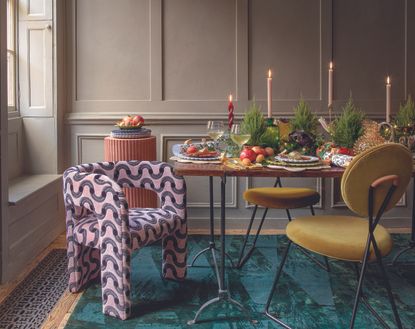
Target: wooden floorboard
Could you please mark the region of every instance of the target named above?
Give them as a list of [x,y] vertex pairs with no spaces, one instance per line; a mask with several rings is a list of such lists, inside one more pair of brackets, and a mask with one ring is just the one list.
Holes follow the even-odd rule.
[[[44,323],[41,329],[63,329],[74,309],[79,299],[83,293],[75,294],[66,291],[60,299]],[[0,285],[0,304],[10,293],[30,272],[52,249],[62,249],[66,248],[66,241],[65,234],[63,233],[45,249],[41,253],[16,279],[3,285]],[[189,230],[189,234],[194,235],[205,235],[209,234],[209,231],[205,229],[195,229]],[[284,234],[285,230],[268,229],[260,232],[265,235],[280,234]],[[388,230],[392,233],[410,233],[410,228],[392,228]],[[227,234],[236,235],[245,234],[245,230],[239,229],[233,229],[231,230],[227,230]],[[219,231],[215,229],[215,234],[218,235]]]

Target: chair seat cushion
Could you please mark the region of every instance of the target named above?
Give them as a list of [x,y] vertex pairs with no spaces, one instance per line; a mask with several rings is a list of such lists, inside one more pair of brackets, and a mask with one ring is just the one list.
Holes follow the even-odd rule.
[[[349,216],[308,216],[296,218],[287,225],[286,232],[288,238],[298,245],[316,253],[341,260],[354,261],[362,261],[366,245],[368,234],[368,223],[367,219]],[[374,233],[376,241],[382,256],[386,256],[391,251],[393,244],[390,234],[383,226],[377,225]],[[375,260],[376,256],[371,245],[369,260]]]
[[246,190],[243,195],[244,199],[253,204],[268,208],[285,209],[299,208],[313,205],[319,202],[320,198],[319,193],[312,189],[307,188],[275,187],[270,188],[254,188]]
[[[132,242],[132,250],[137,249],[156,241],[170,234],[174,231],[180,228],[180,217],[172,212],[158,208],[131,208],[129,211],[129,223]],[[77,243],[93,247],[98,248],[99,238],[99,234],[98,223],[95,217],[91,214],[74,226],[74,238]]]

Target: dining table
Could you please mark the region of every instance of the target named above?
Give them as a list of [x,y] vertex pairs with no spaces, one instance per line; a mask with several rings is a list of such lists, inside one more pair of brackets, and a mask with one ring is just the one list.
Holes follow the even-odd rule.
[[[228,302],[236,306],[242,310],[244,314],[250,314],[241,303],[233,299],[226,284],[225,277],[225,257],[227,256],[225,248],[226,232],[226,216],[225,209],[226,195],[225,191],[226,183],[228,177],[254,177],[283,178],[287,177],[300,178],[341,178],[346,168],[332,166],[324,169],[309,169],[298,171],[292,171],[284,169],[277,169],[264,167],[258,168],[228,166],[224,164],[197,163],[183,162],[176,161],[174,164],[174,171],[176,175],[185,176],[203,176],[209,178],[210,218],[210,239],[209,246],[197,254],[191,263],[192,266],[194,262],[201,253],[210,251],[212,254],[214,267],[218,284],[218,295],[204,303],[197,311],[194,318],[188,321],[189,325],[197,323],[204,309],[217,302]],[[217,265],[216,254],[217,248],[215,244],[214,229],[214,221],[213,180],[214,176],[220,179],[220,260],[220,266]],[[398,258],[404,253],[415,247],[415,203],[413,199],[412,206],[412,225],[410,241],[408,247],[398,252],[392,261],[392,265],[396,265]],[[413,183],[413,198],[415,198],[415,166],[412,172]]]

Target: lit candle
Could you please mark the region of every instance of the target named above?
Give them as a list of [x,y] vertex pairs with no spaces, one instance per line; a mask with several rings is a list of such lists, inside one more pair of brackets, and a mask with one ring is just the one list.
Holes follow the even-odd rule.
[[333,97],[333,62],[330,62],[329,66],[328,77],[328,107],[330,108],[332,107]]
[[391,88],[390,77],[388,76],[386,80],[386,122],[388,123],[390,122],[391,108]]
[[272,78],[271,71],[269,68],[268,72],[267,85],[267,92],[268,110],[268,118],[272,118]]
[[228,122],[229,130],[232,126],[234,117],[234,106],[232,101],[233,99],[232,94],[229,95],[228,112]]

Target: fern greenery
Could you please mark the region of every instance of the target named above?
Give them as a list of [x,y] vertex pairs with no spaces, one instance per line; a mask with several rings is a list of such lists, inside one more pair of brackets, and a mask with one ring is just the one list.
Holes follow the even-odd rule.
[[266,125],[262,111],[260,106],[256,104],[255,99],[251,104],[248,109],[245,113],[243,120],[241,124],[241,129],[243,133],[250,134],[251,137],[247,144],[254,145],[259,145],[261,136],[263,135],[266,129]]
[[342,114],[334,120],[332,130],[332,135],[334,143],[338,146],[343,147],[352,148],[357,139],[363,134],[364,130],[363,126],[364,114],[353,102],[353,100],[350,96],[348,102],[344,105]]
[[409,95],[407,100],[405,104],[401,104],[398,112],[395,119],[395,123],[397,127],[404,127],[411,126],[415,124],[415,107],[414,102],[412,99],[410,95]]
[[317,135],[318,120],[315,114],[312,113],[309,104],[302,99],[301,98],[299,102],[294,109],[294,118],[290,120],[291,129],[294,131],[297,130],[303,131],[310,134],[310,133],[315,136]]

